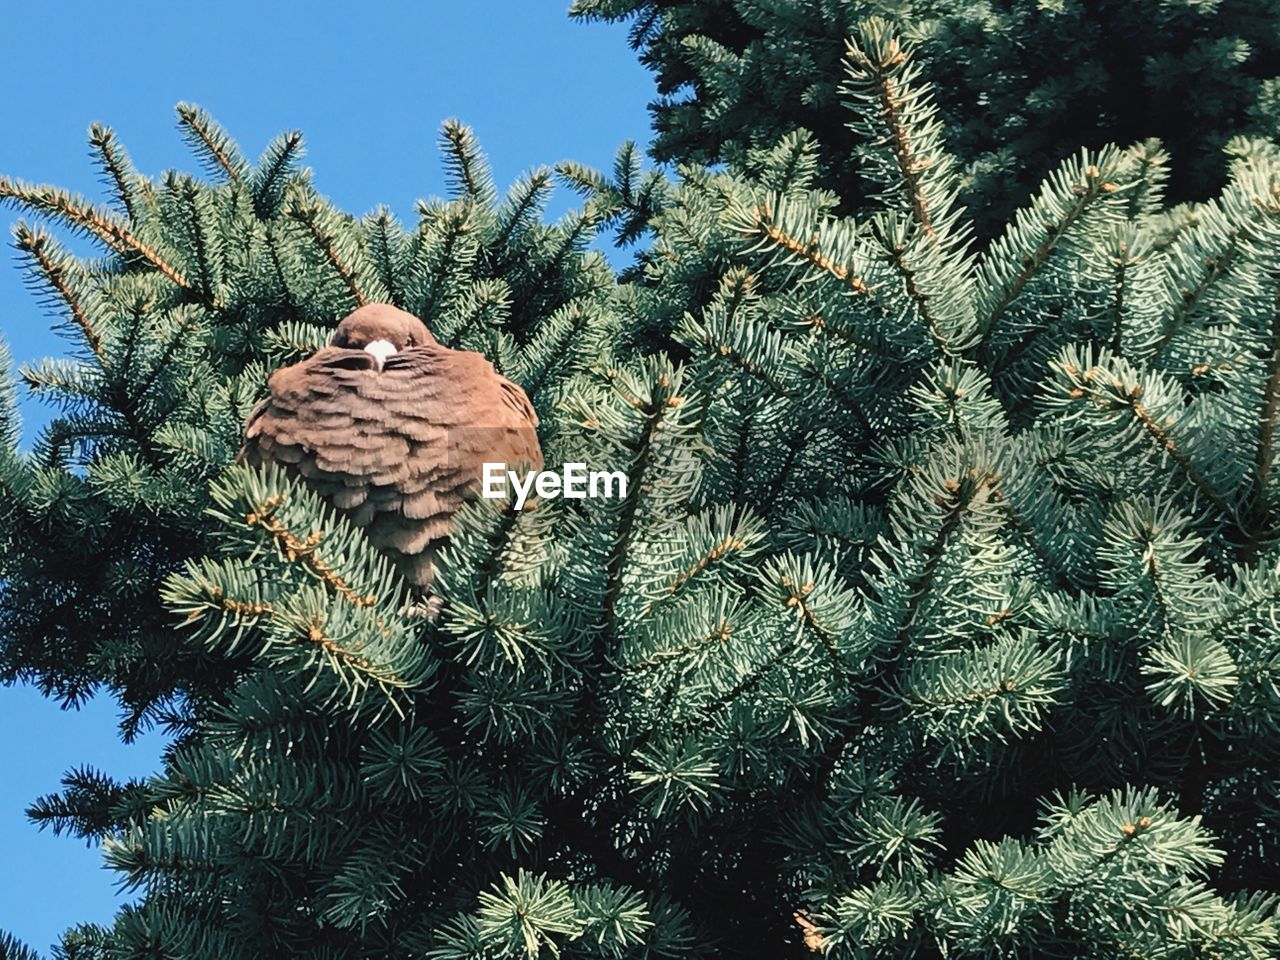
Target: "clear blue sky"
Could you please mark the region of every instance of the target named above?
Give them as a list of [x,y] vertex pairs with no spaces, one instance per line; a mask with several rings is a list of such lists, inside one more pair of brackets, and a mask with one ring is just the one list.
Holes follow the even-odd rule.
[[[652,81],[627,45],[624,26],[573,23],[566,17],[567,0],[408,0],[190,3],[131,0],[123,4],[67,0],[48,3],[5,4],[0,53],[9,92],[0,102],[0,173],[55,184],[103,200],[85,138],[93,120],[113,126],[141,170],[154,176],[167,168],[196,170],[175,128],[174,104],[183,99],[204,107],[228,129],[251,159],[283,129],[302,129],[318,187],[343,208],[360,214],[383,202],[404,219],[411,218],[415,199],[445,191],[436,143],[441,121],[453,115],[474,127],[503,186],[531,167],[568,158],[607,168],[616,147],[627,138],[647,144]],[[117,904],[113,875],[102,868],[99,853],[76,840],[37,832],[22,813],[35,796],[56,791],[65,771],[86,762],[122,779],[155,771],[164,741],[153,733],[126,747],[116,741],[116,705],[102,696],[80,711],[64,713],[29,688],[0,688],[0,926],[42,952],[73,922],[109,922]],[[23,280],[10,244],[0,268],[0,330],[20,363],[63,351]],[[47,419],[47,413],[28,402],[23,409],[29,431]],[[0,208],[0,220],[7,229],[19,216],[11,208]],[[572,203],[562,190],[553,207],[565,211]]]

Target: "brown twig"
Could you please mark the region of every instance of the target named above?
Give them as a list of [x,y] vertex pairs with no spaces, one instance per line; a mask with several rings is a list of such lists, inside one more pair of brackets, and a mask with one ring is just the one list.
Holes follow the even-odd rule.
[[755,212],[755,226],[765,236],[777,245],[802,258],[814,266],[832,275],[857,293],[867,296],[874,296],[871,288],[859,277],[851,273],[848,267],[836,263],[824,255],[818,250],[815,242],[805,243],[785,232],[773,222],[773,212],[766,206],[757,208]]
[[180,123],[185,126],[197,136],[222,169],[226,172],[233,182],[240,182],[241,177],[230,157],[217,144],[202,120],[199,109],[187,104],[180,104],[177,108]]
[[288,560],[300,563],[314,573],[337,593],[353,605],[359,607],[375,606],[379,599],[372,594],[358,594],[317,552],[317,548],[324,538],[323,532],[313,530],[305,541],[294,536],[273,514],[284,501],[284,497],[277,495],[260,504],[256,510],[245,515],[244,520],[248,526],[260,526],[274,537]]
[[355,300],[358,306],[364,306],[369,302],[361,290],[357,282],[355,271],[343,264],[334,245],[335,237],[322,230],[317,221],[322,208],[317,204],[306,206],[298,206],[290,210],[290,215],[304,224],[320,248],[345,284]]
[[51,186],[22,184],[0,175],[0,200],[9,199],[37,212],[54,215],[98,238],[119,253],[138,255],[158,269],[175,284],[186,289],[191,285],[183,274],[111,216],[87,203],[78,203],[65,191]]
[[19,222],[15,229],[17,244],[19,248],[31,254],[45,277],[67,305],[74,321],[81,330],[89,347],[99,360],[103,359],[100,335],[93,326],[79,300],[71,289],[68,282],[66,265],[57,262],[51,257],[47,248],[49,237],[47,233],[33,231],[24,223]]

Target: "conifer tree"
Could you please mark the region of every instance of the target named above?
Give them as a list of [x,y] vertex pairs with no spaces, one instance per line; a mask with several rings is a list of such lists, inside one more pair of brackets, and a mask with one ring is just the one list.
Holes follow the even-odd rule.
[[1280,130],[1280,39],[1274,29],[1280,10],[1275,0],[1021,0],[998,3],[949,0],[575,0],[571,12],[584,19],[629,20],[632,45],[656,74],[658,96],[651,106],[656,124],[655,156],[663,160],[736,163],[800,128],[815,136],[821,168],[819,183],[851,203],[860,199],[860,138],[845,124],[840,89],[846,41],[858,22],[875,13],[897,20],[905,38],[917,42],[931,77],[950,146],[963,166],[961,189],[980,238],[992,239],[1060,159],[1080,147],[1160,138],[1173,159],[1168,194],[1175,200],[1205,200],[1223,185],[1220,150],[1233,135],[1275,136]]
[[[821,144],[793,131],[728,168],[645,174],[628,146],[609,175],[566,163],[557,174],[584,196],[583,210],[550,227],[539,221],[552,173],[537,170],[501,199],[466,128],[444,127],[454,195],[422,205],[416,226],[337,212],[296,166],[299,138],[285,135],[253,166],[204,112],[183,105],[178,116],[212,176],[141,178],[105,127],[90,131],[119,194],[114,212],[51,188],[0,180],[0,197],[102,242],[105,260],[71,258],[37,227],[15,228],[33,276],[76,340],[79,356],[21,371],[25,382],[66,406],[28,455],[17,452],[12,381],[0,391],[5,446],[0,458],[0,665],[68,699],[105,684],[131,707],[132,723],[166,722],[176,739],[155,777],[125,784],[86,768],[30,808],[36,822],[104,843],[108,862],[143,897],[108,926],[73,927],[60,947],[65,957],[740,957],[1273,956],[1279,947],[1279,595],[1274,441],[1280,361],[1280,147],[1259,138],[1229,142],[1227,188],[1202,205],[1167,204],[1168,157],[1156,141],[1081,151],[1061,162],[990,246],[976,254],[961,172],[912,51],[885,20],[860,21],[846,51],[839,97],[861,150],[858,213],[824,186]],[[426,317],[442,341],[481,350],[536,403],[547,463],[583,462],[626,472],[628,496],[508,509],[480,500],[463,513],[448,551],[438,623],[410,615],[395,571],[303,484],[231,463],[241,422],[273,367],[311,351],[352,305],[384,298]],[[604,226],[648,245],[620,278],[585,244]]]

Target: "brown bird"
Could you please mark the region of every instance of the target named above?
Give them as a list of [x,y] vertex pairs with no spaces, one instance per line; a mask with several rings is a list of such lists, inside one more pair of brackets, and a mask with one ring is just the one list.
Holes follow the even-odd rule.
[[479,493],[485,461],[542,469],[536,414],[523,389],[497,373],[481,354],[443,347],[419,318],[387,304],[368,304],[342,319],[328,345],[307,359],[274,372],[269,379],[270,395],[249,416],[238,461],[252,465],[281,464],[299,476],[364,530],[372,543],[393,558],[407,579],[423,590],[432,582],[437,551],[450,532],[451,519],[464,500]]

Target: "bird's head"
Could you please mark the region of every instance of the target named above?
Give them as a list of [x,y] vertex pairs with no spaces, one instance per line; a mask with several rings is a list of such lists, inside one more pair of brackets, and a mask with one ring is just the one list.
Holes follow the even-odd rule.
[[332,347],[363,350],[373,355],[380,371],[388,357],[408,348],[437,345],[438,342],[419,318],[388,304],[374,303],[360,307],[341,321],[330,340]]

